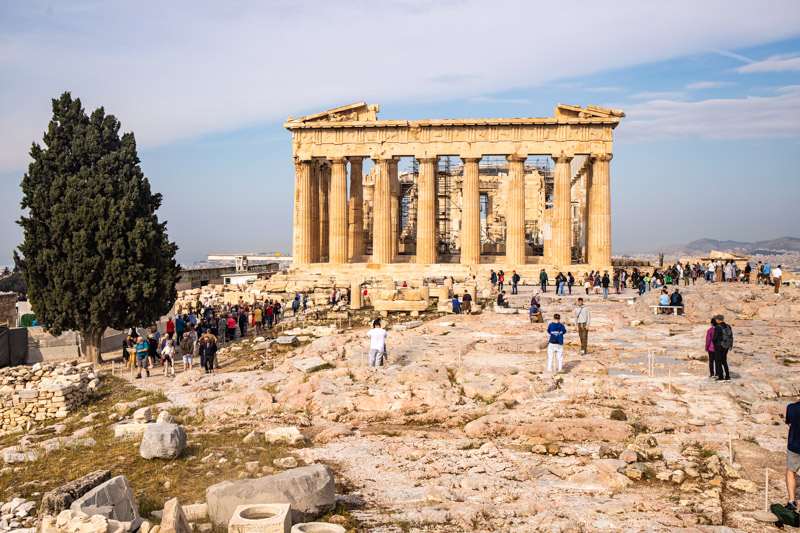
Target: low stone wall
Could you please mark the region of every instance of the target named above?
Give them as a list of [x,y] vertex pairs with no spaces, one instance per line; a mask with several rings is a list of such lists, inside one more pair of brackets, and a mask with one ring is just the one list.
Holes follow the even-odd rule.
[[24,426],[30,421],[42,421],[48,419],[66,418],[71,411],[88,400],[90,392],[99,386],[99,380],[94,372],[92,363],[73,364],[69,363],[52,363],[29,366],[8,367],[0,370],[0,431],[7,431],[19,426]]

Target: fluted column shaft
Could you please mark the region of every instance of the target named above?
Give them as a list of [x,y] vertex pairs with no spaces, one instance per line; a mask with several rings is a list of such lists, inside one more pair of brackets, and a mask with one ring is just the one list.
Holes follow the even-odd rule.
[[593,158],[592,167],[592,174],[589,186],[587,252],[587,263],[596,266],[611,266],[611,240],[610,207],[610,184],[609,163],[612,158],[612,154],[602,154]]
[[329,227],[330,223],[329,216],[329,203],[331,172],[331,167],[330,163],[326,161],[320,166],[320,182],[319,186],[320,194],[320,222],[321,226],[320,235],[321,235],[320,248],[321,260],[329,259]]
[[311,178],[311,163],[307,161],[296,161],[295,209],[293,251],[293,264],[309,264],[312,260],[312,221],[310,215],[310,209],[312,201]]
[[416,254],[416,262],[422,264],[432,264],[437,262],[437,256],[436,219],[437,218],[436,173],[438,162],[438,158],[419,159],[418,196]]
[[508,199],[506,211],[506,262],[510,265],[524,265],[526,261],[525,256],[525,206],[524,183],[524,163],[527,157],[515,156],[506,156],[509,163],[509,176]]
[[566,266],[571,264],[571,184],[570,167],[571,157],[554,156],[555,165],[554,180],[554,190],[553,211],[551,224],[552,232],[550,259],[556,266]]
[[350,184],[349,207],[348,260],[352,262],[357,262],[361,261],[364,254],[364,234],[363,211],[362,158],[358,157],[349,157],[350,165]]
[[320,203],[319,199],[320,195],[320,162],[316,160],[311,163],[311,202],[309,215],[311,222],[311,262],[321,262],[321,256],[320,249],[321,237],[320,210]]
[[348,236],[347,181],[347,160],[343,158],[333,158],[332,163],[329,204],[329,263],[346,263],[348,258]]
[[462,209],[461,248],[461,264],[468,265],[475,265],[480,263],[480,201],[479,178],[479,164],[480,158],[461,158],[464,165],[464,175],[462,185]]
[[375,181],[373,207],[373,249],[372,262],[378,264],[387,264],[393,261],[392,236],[391,205],[390,159],[376,159],[375,164]]
[[398,165],[399,161],[395,159],[389,159],[389,174],[391,190],[391,209],[392,239],[392,251],[394,257],[399,253],[399,236],[401,224],[400,199],[400,187],[398,171]]

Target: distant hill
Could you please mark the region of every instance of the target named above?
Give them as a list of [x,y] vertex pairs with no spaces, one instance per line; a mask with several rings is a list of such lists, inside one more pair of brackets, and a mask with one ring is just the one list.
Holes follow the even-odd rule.
[[800,251],[800,239],[787,236],[769,240],[754,242],[745,242],[726,240],[722,241],[708,238],[699,239],[686,244],[673,244],[662,247],[655,252],[667,255],[700,255],[707,254],[714,250],[718,251],[749,254],[759,251],[782,252],[792,252]]

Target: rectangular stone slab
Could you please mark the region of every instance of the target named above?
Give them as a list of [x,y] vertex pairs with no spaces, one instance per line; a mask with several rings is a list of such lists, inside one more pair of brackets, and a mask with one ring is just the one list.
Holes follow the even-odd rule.
[[69,508],[75,499],[79,498],[87,492],[110,479],[110,472],[106,470],[98,470],[87,475],[69,482],[51,491],[46,492],[43,497],[40,511],[42,515],[48,515],[55,516],[62,511]]

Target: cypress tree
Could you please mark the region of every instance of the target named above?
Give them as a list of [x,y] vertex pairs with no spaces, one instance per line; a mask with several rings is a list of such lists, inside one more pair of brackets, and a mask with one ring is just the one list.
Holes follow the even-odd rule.
[[24,231],[24,241],[15,254],[15,262],[22,271],[30,302],[40,324],[55,336],[66,330],[79,330],[85,340],[87,361],[101,363],[100,346],[104,331],[109,327],[121,330],[131,326],[152,324],[169,311],[177,298],[176,283],[180,270],[174,258],[178,246],[167,239],[166,222],[159,222],[156,212],[161,203],[162,195],[151,193],[150,186],[140,167],[133,133],[119,135],[120,123],[113,115],[107,115],[101,106],[88,117],[79,100],[66,93],[52,101],[53,116],[43,137],[44,147],[34,142],[30,152],[32,160],[21,184],[23,195],[21,206],[29,212],[18,221]]

